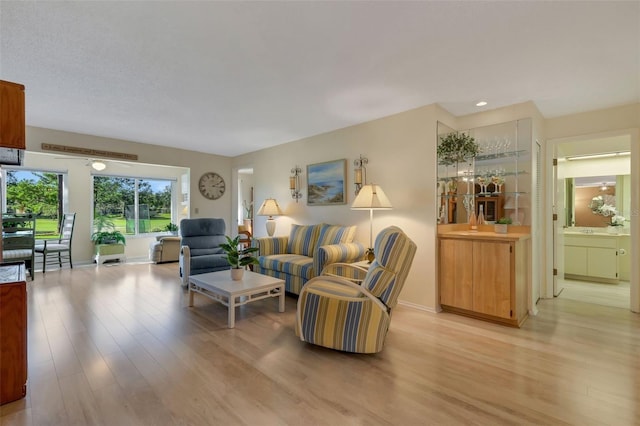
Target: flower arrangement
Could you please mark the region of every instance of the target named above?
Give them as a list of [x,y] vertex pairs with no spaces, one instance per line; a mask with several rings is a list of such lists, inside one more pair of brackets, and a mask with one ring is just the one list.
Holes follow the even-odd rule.
[[613,205],[605,203],[601,203],[592,207],[592,213],[600,215],[609,218],[609,221],[605,223],[609,226],[615,226],[613,227],[623,226],[626,219],[623,216],[619,215],[617,209]]
[[594,212],[597,214],[607,217],[612,217],[616,215],[617,215],[617,211],[615,207],[609,204],[604,203],[598,207],[597,208]]
[[252,219],[253,209],[253,202],[247,203],[247,201],[245,200],[243,200],[243,207],[245,211],[246,220],[247,219]]
[[467,160],[476,157],[477,154],[481,152],[479,145],[476,143],[474,138],[465,133],[450,133],[445,136],[441,136],[437,149],[437,153],[440,163],[444,165],[449,165]]
[[613,226],[615,227],[620,226],[624,226],[625,219],[623,216],[615,214],[616,215],[614,215],[610,217],[610,221],[608,222],[608,226]]

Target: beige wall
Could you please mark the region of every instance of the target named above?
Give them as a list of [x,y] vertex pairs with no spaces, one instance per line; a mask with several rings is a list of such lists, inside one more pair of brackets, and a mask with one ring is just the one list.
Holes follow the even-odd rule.
[[[367,182],[381,185],[393,205],[393,210],[374,212],[374,236],[387,225],[398,225],[419,245],[415,260],[400,300],[430,309],[435,309],[436,299],[435,265],[436,261],[435,244],[435,186],[436,178],[435,139],[437,119],[451,121],[451,116],[435,104],[381,119],[319,135],[234,158],[233,162],[234,168],[253,166],[254,174],[255,202],[258,207],[266,197],[275,197],[286,214],[277,219],[276,235],[288,235],[291,223],[306,224],[324,222],[338,224],[358,224],[357,240],[369,245],[369,216],[367,212],[350,210],[350,203],[354,200],[353,161],[361,154],[368,158]],[[307,206],[306,187],[307,178],[306,165],[339,159],[347,159],[347,204],[334,206]],[[291,197],[288,187],[289,170],[296,165],[303,169],[302,181],[303,197],[297,204]],[[265,218],[258,216],[255,221],[255,236],[265,236]]]
[[[80,134],[33,127],[27,127],[27,152],[52,153],[41,150],[41,143],[48,143],[134,154],[138,155],[140,164],[134,167],[120,167],[115,163],[110,163],[105,173],[113,172],[131,176],[156,177],[152,168],[146,168],[145,164],[180,166],[190,169],[191,217],[222,217],[228,225],[237,221],[231,222],[231,162],[231,158],[171,148]],[[92,191],[90,175],[91,169],[85,166],[83,161],[68,161],[54,160],[44,163],[31,159],[26,154],[24,166],[29,167],[46,168],[69,173],[70,195],[67,210],[77,213],[74,231],[74,261],[81,263],[90,262],[93,247],[90,241],[91,227]],[[199,176],[208,171],[215,171],[225,178],[228,188],[224,195],[219,199],[214,201],[208,200],[201,196],[197,188]],[[146,258],[150,241],[156,238],[128,238],[126,252],[127,258]],[[51,158],[60,157],[52,154]]]

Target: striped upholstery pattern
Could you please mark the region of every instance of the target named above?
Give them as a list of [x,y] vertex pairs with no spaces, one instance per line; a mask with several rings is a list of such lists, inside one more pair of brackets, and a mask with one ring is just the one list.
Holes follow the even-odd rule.
[[346,226],[323,224],[320,230],[318,241],[318,247],[328,245],[353,242],[356,232],[356,226]]
[[303,288],[298,299],[296,332],[302,340],[314,344],[344,351],[362,353],[375,353],[382,349],[391,319],[391,309],[396,303],[416,252],[416,245],[397,227],[393,226],[385,229],[378,235],[374,246],[377,257],[368,270],[363,283],[359,285],[340,277],[322,276],[311,279]]
[[324,267],[329,264],[341,262],[348,263],[356,262],[365,258],[366,250],[362,244],[358,243],[345,243],[341,244],[324,245],[320,247],[313,258],[314,266],[314,276],[320,275]]
[[302,276],[306,280],[312,278],[313,268],[313,260],[311,257],[293,254],[283,254],[279,255],[263,256],[259,257],[259,263],[262,268],[286,273],[292,275]]
[[288,274],[284,272],[258,267],[258,272],[262,274],[271,276],[285,281],[285,290],[290,293],[299,294],[304,285],[308,281],[300,276]]
[[[396,281],[404,282],[409,271],[414,256],[416,251],[416,245],[402,233],[396,232],[387,232],[378,235],[374,244],[374,251],[376,258],[372,263],[363,284],[368,290],[390,308],[395,307],[402,286],[395,285]],[[395,230],[402,232],[396,226]]]
[[288,245],[288,237],[263,237],[261,238],[252,238],[251,243],[252,247],[256,247],[260,250],[257,252],[257,256],[263,256],[279,254],[286,254]]
[[291,228],[287,250],[287,253],[313,257],[317,246],[319,233],[322,225],[299,225],[293,224]]
[[[257,253],[258,261],[257,272],[285,280],[285,291],[292,293],[299,294],[304,284],[310,279],[320,274],[324,267],[333,263],[349,263],[364,259],[365,255],[365,247],[360,243],[348,242],[337,244],[328,244],[319,246],[319,237],[324,229],[324,242],[353,240],[356,231],[356,227],[322,224],[318,225],[292,225],[291,235],[287,237],[270,237],[254,238],[251,245],[260,249]],[[304,255],[299,253],[311,252],[314,255]]]

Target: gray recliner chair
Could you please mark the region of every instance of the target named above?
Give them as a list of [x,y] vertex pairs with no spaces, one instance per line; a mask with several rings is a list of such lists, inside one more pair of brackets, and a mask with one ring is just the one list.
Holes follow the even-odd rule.
[[219,246],[226,241],[225,236],[225,224],[223,219],[215,218],[201,218],[197,219],[185,219],[181,220],[180,225],[181,245],[179,263],[183,288],[188,286],[188,276],[230,269],[230,266],[225,258],[224,252]]

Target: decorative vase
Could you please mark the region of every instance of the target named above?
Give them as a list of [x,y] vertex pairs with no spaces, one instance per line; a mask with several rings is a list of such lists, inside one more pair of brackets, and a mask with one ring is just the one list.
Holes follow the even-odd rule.
[[240,268],[239,269],[233,268],[229,270],[231,271],[231,279],[234,281],[238,281],[242,280],[244,269]]
[[608,226],[607,228],[607,232],[610,234],[618,234],[618,227],[616,226]]

